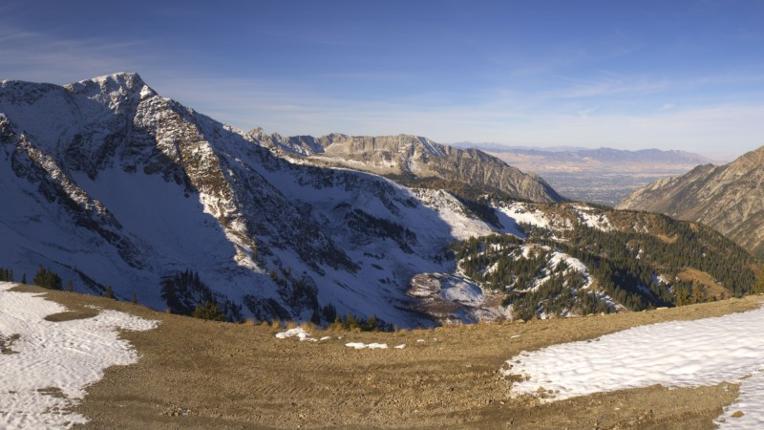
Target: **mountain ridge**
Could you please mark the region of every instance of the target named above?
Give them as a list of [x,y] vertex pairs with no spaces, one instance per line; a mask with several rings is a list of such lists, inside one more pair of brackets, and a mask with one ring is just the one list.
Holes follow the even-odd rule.
[[763,196],[761,186],[764,181],[764,146],[745,154],[730,163],[719,166],[708,164],[699,166],[684,175],[662,179],[636,191],[616,206],[623,209],[638,209],[664,213],[677,218],[701,222],[710,226],[725,234],[752,252],[760,256],[764,254],[764,206],[761,202]]
[[292,156],[319,165],[352,168],[391,177],[407,176],[419,179],[435,177],[481,187],[492,188],[505,193],[510,197],[539,202],[554,202],[564,200],[552,187],[536,175],[526,173],[485,152],[474,149],[461,149],[437,143],[425,137],[402,134],[390,136],[353,136],[335,133],[319,137],[307,136],[284,137],[277,133],[269,134],[258,128],[246,134],[281,156]]
[[[741,265],[749,259],[738,249],[701,228],[696,234],[685,224],[657,218],[637,218],[615,211],[567,202],[530,202],[478,185],[468,187],[422,176],[395,181],[362,169],[330,166],[292,154],[281,156],[268,142],[223,124],[156,93],[135,74],[115,74],[63,86],[6,81],[0,87],[0,187],[13,205],[0,213],[0,233],[6,242],[0,249],[0,266],[31,277],[39,265],[55,271],[78,291],[133,299],[157,309],[186,314],[206,303],[216,304],[229,320],[310,320],[323,325],[345,315],[374,319],[383,327],[428,325],[525,317],[550,317],[602,310],[621,311],[688,302],[683,293],[695,292],[694,300],[750,291],[754,275]],[[449,154],[450,149],[422,138],[400,137],[413,173],[420,176],[432,158]],[[700,235],[706,242],[690,250],[686,238],[637,265],[638,254],[627,243],[657,243],[649,233]],[[723,284],[722,294],[670,279],[681,271],[666,255],[674,255]],[[482,153],[453,150],[444,168],[459,169],[462,160],[478,172],[470,157],[484,157],[503,171],[509,167]],[[612,259],[613,248],[599,249],[590,242],[600,236],[627,249]],[[479,263],[487,258],[481,244],[490,247],[492,262],[516,269],[493,272]],[[375,144],[375,140],[354,139],[335,135],[342,149]],[[720,262],[739,261],[722,267],[695,260],[701,250],[717,255]],[[478,237],[496,237],[487,242],[465,243]],[[549,295],[559,295],[560,299],[545,305]],[[654,280],[666,272],[667,284]],[[606,260],[609,270],[594,270]]]

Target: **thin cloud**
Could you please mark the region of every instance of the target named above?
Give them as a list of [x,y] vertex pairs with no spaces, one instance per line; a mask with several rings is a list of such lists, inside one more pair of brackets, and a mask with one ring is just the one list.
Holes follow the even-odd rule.
[[195,107],[205,106],[204,112],[218,119],[225,119],[242,128],[260,127],[285,134],[326,134],[332,132],[369,135],[406,133],[424,135],[442,142],[471,141],[487,141],[515,145],[550,146],[569,145],[595,147],[606,146],[631,149],[659,147],[719,154],[719,147],[751,149],[764,143],[758,136],[764,136],[764,104],[723,104],[688,107],[667,103],[652,111],[641,113],[615,113],[597,107],[566,112],[552,107],[541,108],[533,102],[517,103],[518,94],[497,90],[500,96],[465,105],[443,103],[448,94],[415,95],[381,102],[355,101],[323,95],[308,88],[296,88],[283,84],[214,78],[177,80],[162,93],[183,94],[181,101]]
[[5,79],[15,79],[41,81],[50,81],[56,83],[66,83],[94,76],[118,71],[133,70],[151,62],[153,58],[140,48],[146,47],[146,43],[142,41],[105,42],[100,39],[84,39],[78,40],[53,38],[44,34],[17,29],[3,22],[4,31],[0,33],[0,57],[4,59],[0,65],[0,75]]
[[553,97],[564,98],[590,98],[606,96],[630,94],[650,94],[664,91],[669,88],[669,83],[663,80],[653,81],[635,81],[613,80],[605,80],[603,81],[574,86],[563,90],[558,93],[550,93],[549,95]]
[[[557,146],[561,145],[632,148],[662,147],[704,152],[718,152],[718,148],[752,149],[764,143],[759,136],[764,136],[764,104],[755,103],[750,88],[746,89],[748,103],[734,103],[734,93],[726,93],[727,99],[692,103],[678,92],[704,93],[700,89],[743,83],[753,84],[764,82],[763,75],[752,71],[670,79],[602,73],[600,80],[582,81],[560,78],[554,81],[567,84],[554,91],[533,91],[518,74],[468,95],[451,88],[438,91],[420,91],[373,100],[349,93],[328,93],[303,81],[204,75],[154,50],[151,45],[140,40],[108,42],[99,39],[63,40],[1,24],[0,39],[0,78],[65,83],[116,71],[137,71],[158,91],[217,119],[245,129],[259,126],[285,134],[324,134],[337,131],[352,134],[392,134],[405,133],[425,135],[441,142],[486,141],[518,145]],[[611,100],[616,99],[645,99],[649,108],[627,111]],[[397,75],[367,73],[336,77],[363,80],[393,78]],[[581,54],[570,55],[564,64]]]

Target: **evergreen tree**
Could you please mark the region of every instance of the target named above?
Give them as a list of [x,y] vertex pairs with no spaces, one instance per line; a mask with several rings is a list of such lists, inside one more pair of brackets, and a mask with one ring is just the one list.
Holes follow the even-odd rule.
[[380,323],[376,316],[372,315],[364,323],[362,328],[366,331],[374,331],[378,329],[380,324]]
[[216,302],[212,301],[207,301],[196,306],[191,316],[205,320],[222,321],[226,320],[225,314],[221,310]]
[[753,290],[754,293],[760,294],[764,293],[764,267],[761,267],[759,277]]
[[0,281],[7,282],[13,282],[13,274],[12,270],[3,268],[0,268]]
[[190,270],[187,270],[161,279],[161,296],[169,307],[171,312],[186,315],[191,315],[198,304],[208,302],[216,302],[212,292],[200,279],[198,274]]
[[333,322],[337,319],[337,315],[336,308],[331,304],[326,304],[322,309],[322,315],[324,320],[328,322]]
[[311,322],[316,325],[320,325],[321,323],[321,315],[318,309],[314,309],[311,316]]
[[346,317],[343,322],[343,327],[347,330],[354,330],[359,328],[359,324],[358,321],[355,316],[351,313],[346,316]]
[[39,266],[38,270],[33,279],[33,284],[44,288],[58,290],[62,290],[62,281],[59,275],[49,270],[42,266]]

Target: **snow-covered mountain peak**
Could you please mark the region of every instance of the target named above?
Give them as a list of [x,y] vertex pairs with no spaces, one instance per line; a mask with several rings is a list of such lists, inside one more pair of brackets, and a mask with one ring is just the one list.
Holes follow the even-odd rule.
[[93,84],[95,84],[102,88],[109,88],[120,87],[132,90],[139,89],[146,85],[145,83],[138,73],[132,72],[120,72],[99,76],[69,84],[65,87],[75,87],[79,85],[86,86]]
[[110,102],[110,106],[113,110],[120,102],[128,101],[133,103],[157,95],[155,91],[145,83],[137,73],[129,72],[123,72],[101,76],[67,85],[64,88],[75,94],[82,95],[94,100]]

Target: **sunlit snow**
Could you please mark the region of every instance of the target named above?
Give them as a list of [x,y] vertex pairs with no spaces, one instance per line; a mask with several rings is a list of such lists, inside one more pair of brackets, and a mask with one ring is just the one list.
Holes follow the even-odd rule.
[[127,341],[120,339],[118,330],[144,331],[156,327],[157,321],[150,321],[117,311],[103,310],[96,317],[60,322],[45,321],[45,316],[66,311],[65,307],[35,294],[8,291],[15,285],[10,283],[0,283],[0,338],[6,339],[5,353],[0,353],[0,429],[67,428],[74,424],[87,422],[86,417],[68,411],[85,396],[85,387],[101,379],[106,368],[116,365],[128,365],[136,362],[139,356]]
[[[677,321],[637,327],[601,337],[594,340],[555,345],[533,352],[523,352],[507,362],[509,366],[502,371],[505,375],[521,375],[525,380],[513,384],[512,391],[515,395],[533,395],[544,390],[546,402],[610,391],[651,386],[657,384],[669,387],[688,387],[718,384],[724,382],[741,383],[741,394],[737,404],[730,406],[719,420],[724,428],[764,429],[764,382],[760,373],[764,366],[764,308],[748,312],[692,321]],[[737,410],[745,414],[740,419],[729,416]]]
[[307,341],[305,340],[313,341],[317,341],[310,334],[301,327],[295,328],[283,331],[276,334],[275,337],[279,339],[285,339],[295,337],[301,341]]
[[346,347],[357,349],[387,349],[388,347],[386,343],[371,343],[367,344],[360,342],[350,342],[345,344]]

